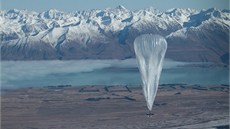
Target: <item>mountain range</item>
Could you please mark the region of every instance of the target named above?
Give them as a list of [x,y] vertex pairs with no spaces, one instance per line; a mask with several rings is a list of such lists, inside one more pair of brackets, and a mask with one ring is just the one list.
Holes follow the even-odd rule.
[[14,9],[6,11],[0,9],[0,30],[1,60],[45,60],[58,59],[62,60],[83,59],[125,59],[135,57],[133,46],[133,42],[136,37],[142,34],[150,33],[157,34],[164,36],[168,43],[168,49],[166,54],[166,58],[181,61],[193,61],[212,62],[228,64],[229,60],[229,37],[230,15],[230,10],[221,10],[214,8],[200,10],[175,8],[164,12],[155,9],[151,7],[146,9],[141,10],[131,11],[122,6],[114,8],[108,8],[103,10],[97,9],[83,11],[69,12],[64,12],[53,9],[47,11],[41,12]]

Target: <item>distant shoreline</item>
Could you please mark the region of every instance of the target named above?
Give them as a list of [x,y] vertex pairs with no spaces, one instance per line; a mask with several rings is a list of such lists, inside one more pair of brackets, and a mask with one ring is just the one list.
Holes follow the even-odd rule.
[[[76,86],[78,85],[53,85],[51,86],[45,86],[37,87],[39,86],[33,87],[29,86],[9,88],[1,88],[1,90],[2,92],[7,91],[15,90],[26,89],[56,89],[73,88],[78,88],[76,89],[85,87],[87,88],[88,87],[93,87],[91,86],[100,88],[103,87],[125,87],[133,89],[140,89],[143,87],[140,85],[82,85]],[[159,84],[158,88],[167,87],[181,86],[182,87],[209,87],[207,88],[219,86],[228,87],[230,86],[229,84],[210,85],[205,85],[191,84],[175,83],[173,84]]]

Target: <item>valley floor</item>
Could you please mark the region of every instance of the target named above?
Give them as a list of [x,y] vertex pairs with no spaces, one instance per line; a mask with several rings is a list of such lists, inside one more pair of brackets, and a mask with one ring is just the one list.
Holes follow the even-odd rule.
[[225,129],[229,128],[229,86],[224,85],[216,86],[201,86],[195,85],[191,86],[187,85],[182,85],[172,84],[170,85],[164,85],[160,86],[154,104],[152,112],[154,114],[150,117],[147,116],[148,111],[144,97],[142,93],[141,87],[111,86],[87,86],[83,87],[65,86],[52,86],[41,88],[28,88],[9,90],[2,90],[1,97],[1,129],[180,129],[178,128],[185,129],[204,129],[208,128],[213,129]]

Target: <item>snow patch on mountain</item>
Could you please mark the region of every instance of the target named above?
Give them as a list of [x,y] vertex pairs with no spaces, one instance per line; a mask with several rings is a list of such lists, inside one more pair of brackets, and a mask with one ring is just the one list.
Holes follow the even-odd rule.
[[[63,56],[67,56],[71,59],[77,56],[81,58],[93,56],[93,58],[99,57],[108,58],[128,58],[133,56],[133,41],[139,34],[150,33],[159,34],[165,36],[170,42],[181,42],[186,43],[187,40],[190,43],[195,42],[204,43],[207,47],[207,42],[216,42],[220,42],[219,44],[225,44],[228,40],[230,21],[230,10],[220,10],[213,8],[204,10],[184,9],[175,8],[162,12],[151,7],[150,8],[133,11],[128,10],[123,6],[119,6],[115,8],[107,8],[103,10],[96,9],[83,11],[78,11],[69,13],[60,11],[53,9],[42,12],[37,12],[33,11],[12,9],[8,11],[0,10],[0,42],[2,53],[7,58],[12,58],[12,56],[7,57],[12,53],[21,52],[22,56],[19,58],[24,58],[23,54],[31,55],[29,52],[39,49],[36,53],[43,56],[38,59],[43,58],[48,59],[48,56],[52,55],[52,58]],[[206,60],[206,56],[201,58]],[[56,51],[57,55],[53,55]],[[218,48],[224,48],[222,46]]]

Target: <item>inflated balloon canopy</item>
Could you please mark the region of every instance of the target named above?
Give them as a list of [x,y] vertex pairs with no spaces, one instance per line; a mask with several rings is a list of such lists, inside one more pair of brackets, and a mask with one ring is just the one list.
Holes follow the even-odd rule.
[[163,62],[167,48],[167,43],[164,37],[163,37],[159,35],[148,34],[144,34],[137,37],[134,42],[134,48],[139,67],[139,70],[141,75],[143,92],[146,100],[148,109],[151,111],[157,91],[160,77],[162,69],[163,63]]

